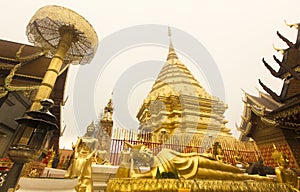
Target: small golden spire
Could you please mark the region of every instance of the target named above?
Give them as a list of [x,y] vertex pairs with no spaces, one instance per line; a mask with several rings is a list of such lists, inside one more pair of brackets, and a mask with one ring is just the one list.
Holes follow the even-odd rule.
[[171,29],[168,25],[168,35],[170,39],[169,47],[169,51],[167,59],[169,61],[171,59],[178,59],[178,57],[173,46],[172,40],[171,37],[172,36],[171,31]]
[[171,33],[171,29],[169,25],[168,28],[168,35],[171,39],[172,34]]

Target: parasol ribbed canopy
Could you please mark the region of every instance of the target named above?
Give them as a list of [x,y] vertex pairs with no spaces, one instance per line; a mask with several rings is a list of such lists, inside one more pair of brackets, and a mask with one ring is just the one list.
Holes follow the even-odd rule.
[[73,33],[74,37],[64,59],[69,60],[74,64],[86,64],[90,62],[96,52],[98,44],[98,38],[96,33],[90,23],[84,18],[80,15],[73,11],[67,8],[59,6],[53,5],[49,5],[39,9],[32,18],[27,26],[26,33],[29,41],[38,47],[41,47],[45,49],[49,49],[49,56],[51,57],[55,54],[57,49],[59,45],[60,40],[65,32]]

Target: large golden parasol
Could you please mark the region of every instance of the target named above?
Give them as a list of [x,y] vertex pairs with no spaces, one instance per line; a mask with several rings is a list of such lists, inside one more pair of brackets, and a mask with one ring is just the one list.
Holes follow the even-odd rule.
[[49,97],[54,86],[64,60],[69,60],[70,63],[75,64],[85,64],[89,63],[95,54],[98,44],[98,38],[96,33],[90,23],[84,18],[82,16],[71,10],[60,6],[50,5],[39,9],[32,18],[27,26],[26,34],[27,34],[29,41],[38,47],[49,50],[48,56],[52,57],[51,62],[45,74],[44,78],[35,98],[34,102],[31,107],[31,110],[36,110],[40,109],[40,100],[45,99]]

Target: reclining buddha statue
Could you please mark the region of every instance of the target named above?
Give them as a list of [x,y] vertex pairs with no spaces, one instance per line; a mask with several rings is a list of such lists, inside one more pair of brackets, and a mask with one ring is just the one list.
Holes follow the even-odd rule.
[[152,151],[148,148],[143,145],[134,145],[126,143],[131,149],[133,161],[131,161],[135,164],[150,165],[150,170],[146,172],[141,173],[132,168],[133,166],[127,168],[131,170],[130,171],[129,177],[134,178],[156,178],[159,172],[172,173],[175,171],[178,178],[187,179],[206,179],[229,180],[261,180],[270,181],[273,179],[256,175],[249,175],[245,174],[242,170],[234,166],[220,162],[210,158],[209,156],[202,155],[198,153],[182,153],[169,149],[164,149],[155,156],[152,155]]

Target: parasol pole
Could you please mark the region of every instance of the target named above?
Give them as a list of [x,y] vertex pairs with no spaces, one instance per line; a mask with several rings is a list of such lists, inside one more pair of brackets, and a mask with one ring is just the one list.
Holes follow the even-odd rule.
[[52,59],[46,72],[40,87],[39,88],[31,106],[30,110],[37,110],[41,109],[40,100],[47,98],[49,98],[59,73],[65,57],[68,51],[75,36],[73,28],[67,29],[69,27],[66,27],[66,29],[62,35],[62,37],[59,42],[56,53],[54,55]]

